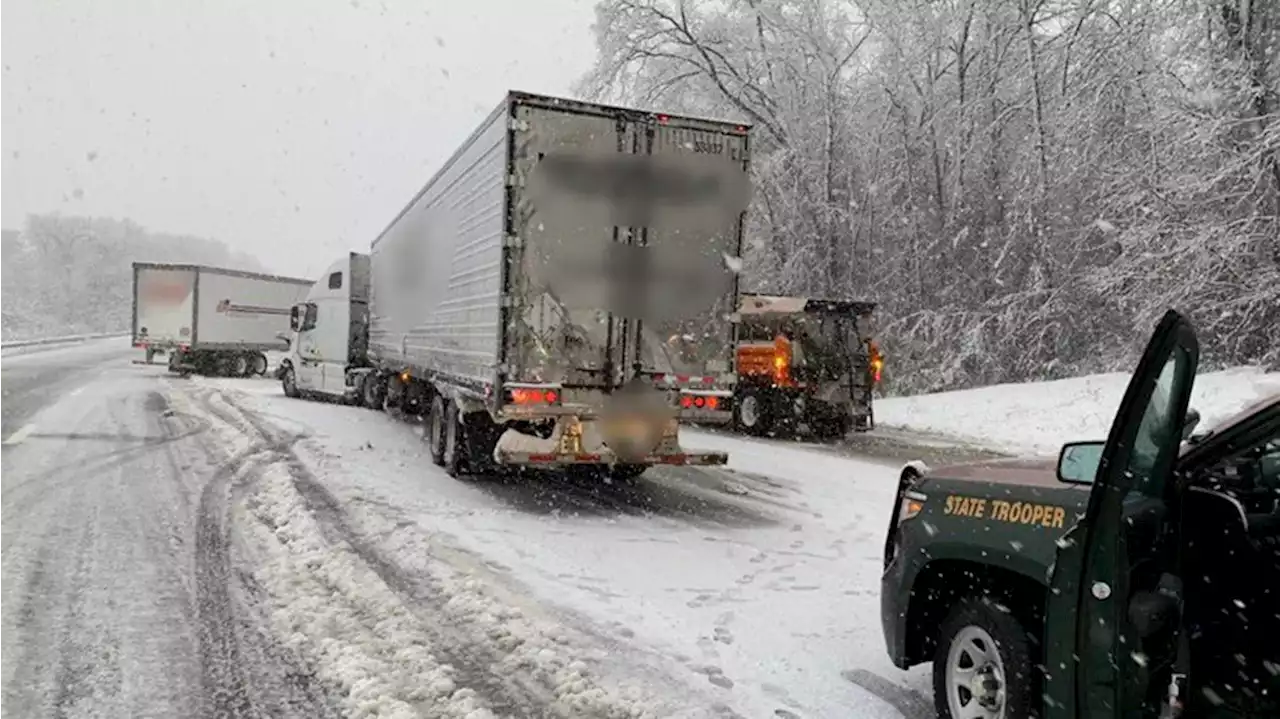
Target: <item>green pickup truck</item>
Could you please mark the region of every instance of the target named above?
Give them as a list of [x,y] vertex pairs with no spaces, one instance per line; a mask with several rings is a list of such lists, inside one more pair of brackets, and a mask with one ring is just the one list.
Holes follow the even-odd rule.
[[1186,319],[1172,310],[1161,320],[1131,380],[1106,441],[1065,444],[1056,461],[1017,459],[930,469],[914,463],[902,471],[884,550],[882,621],[889,655],[901,669],[932,660],[936,709],[943,719],[1061,719],[1125,717],[1280,717],[1280,396],[1272,396],[1204,434],[1191,435],[1197,416],[1188,407],[1199,355],[1196,335]]

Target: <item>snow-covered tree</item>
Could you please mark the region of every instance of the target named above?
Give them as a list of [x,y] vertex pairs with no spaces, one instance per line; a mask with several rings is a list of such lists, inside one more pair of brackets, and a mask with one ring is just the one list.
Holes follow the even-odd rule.
[[754,125],[756,188],[745,269],[749,286],[776,291],[865,298],[881,302],[881,326],[896,387],[916,390],[1059,376],[1125,366],[1157,317],[1169,305],[1190,313],[1198,324],[1209,363],[1280,363],[1280,165],[1280,4],[1227,0],[600,0],[595,28],[600,59],[579,90],[587,96],[653,108],[734,118]]

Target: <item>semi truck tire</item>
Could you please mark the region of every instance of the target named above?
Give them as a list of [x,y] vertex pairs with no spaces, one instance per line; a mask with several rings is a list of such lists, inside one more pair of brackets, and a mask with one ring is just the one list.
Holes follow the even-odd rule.
[[1019,621],[1007,611],[1000,611],[989,602],[977,599],[966,599],[955,605],[942,625],[933,665],[935,708],[940,719],[993,716],[1030,717],[1037,715],[1034,662],[1031,657],[1029,636]]
[[445,466],[445,427],[446,401],[440,394],[434,394],[430,403],[423,430],[432,462],[438,466]]
[[296,376],[293,368],[289,366],[284,369],[282,376],[282,388],[285,395],[291,398],[297,398],[301,396],[296,383]]
[[228,374],[233,377],[249,377],[252,373],[252,365],[248,355],[238,353],[231,356],[228,361],[229,370]]
[[852,427],[852,416],[828,415],[824,417],[815,418],[810,424],[811,429],[816,437],[822,440],[832,441],[843,439],[848,433]]
[[631,484],[637,481],[648,469],[648,465],[626,464],[618,464],[608,469],[608,476],[611,481],[622,484]]
[[364,407],[375,410],[381,409],[384,401],[385,391],[385,384],[380,376],[375,372],[370,372],[365,377],[361,386],[361,403]]
[[461,414],[456,403],[452,401],[447,401],[444,408],[443,419],[443,452],[442,459],[445,470],[451,477],[460,478],[467,472],[466,462],[467,451],[465,430]]
[[762,436],[767,434],[772,427],[774,419],[772,415],[767,395],[763,392],[758,390],[745,390],[735,397],[734,408],[734,424],[741,431],[754,436]]
[[268,359],[264,353],[258,352],[252,356],[252,372],[259,376],[265,376],[268,369]]

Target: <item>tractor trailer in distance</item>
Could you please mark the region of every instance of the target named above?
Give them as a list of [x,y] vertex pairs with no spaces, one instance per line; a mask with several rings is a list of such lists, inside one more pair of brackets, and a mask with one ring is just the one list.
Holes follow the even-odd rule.
[[230,376],[248,376],[267,372],[266,352],[287,350],[290,309],[311,290],[312,280],[285,277],[198,265],[134,262],[133,269],[132,345],[144,350],[147,364],[158,354],[168,354],[170,371]]
[[285,392],[291,396],[324,395],[421,418],[432,459],[454,476],[506,467],[531,467],[631,479],[652,465],[724,464],[725,453],[684,451],[679,442],[680,420],[726,425],[732,419],[737,278],[749,184],[750,132],[742,125],[511,92],[374,241],[369,254],[353,253],[335,263],[291,314],[292,344],[280,371]]

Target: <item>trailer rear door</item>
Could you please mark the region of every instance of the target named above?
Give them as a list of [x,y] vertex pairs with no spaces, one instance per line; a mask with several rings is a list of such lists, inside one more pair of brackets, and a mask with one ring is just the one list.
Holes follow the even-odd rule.
[[194,328],[194,295],[196,280],[196,269],[189,267],[171,267],[134,264],[134,305],[133,344],[161,348],[191,344]]
[[640,372],[704,376],[730,370],[733,330],[729,318],[736,288],[736,265],[741,246],[741,218],[748,199],[746,128],[583,104],[553,103],[526,98],[513,103],[512,169],[520,191],[511,206],[510,229],[517,249],[510,264],[508,296],[514,298],[506,351],[507,378],[527,382],[562,382],[569,386],[616,388]]

